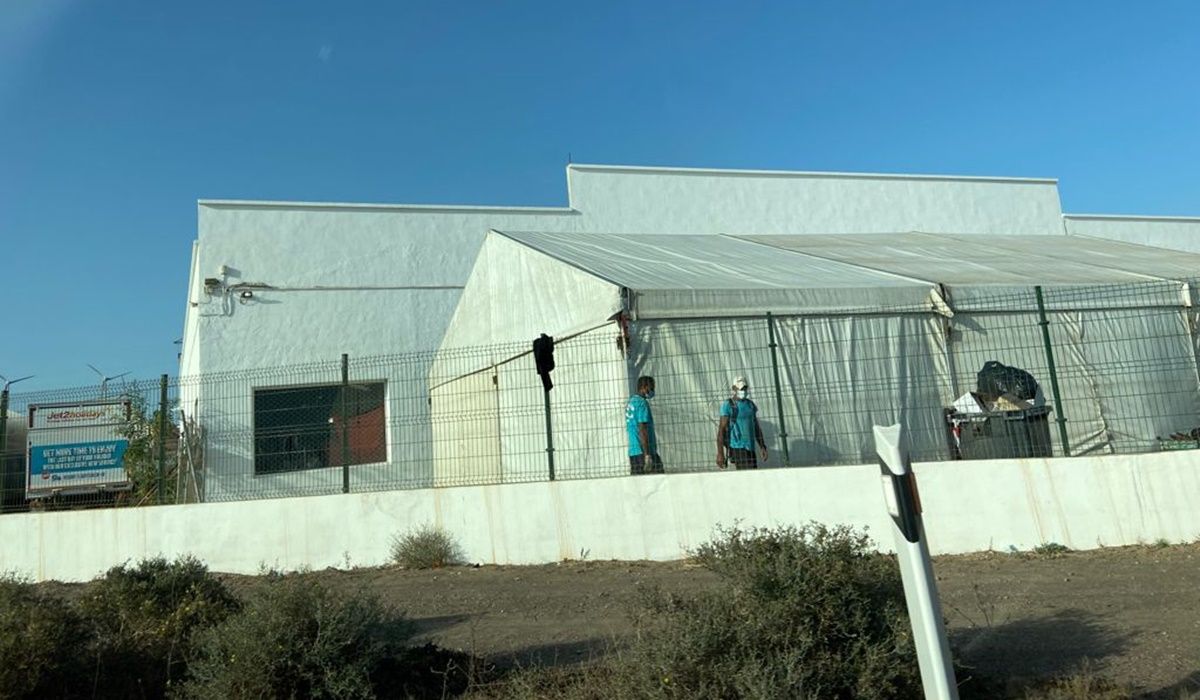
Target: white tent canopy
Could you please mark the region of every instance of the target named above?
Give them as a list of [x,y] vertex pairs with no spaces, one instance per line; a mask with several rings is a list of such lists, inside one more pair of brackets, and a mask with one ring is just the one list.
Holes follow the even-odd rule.
[[[565,431],[588,439],[565,447],[578,474],[594,475],[624,468],[619,409],[637,375],[652,374],[661,380],[656,412],[669,468],[700,468],[711,461],[713,415],[733,376],[748,375],[759,394],[766,432],[793,465],[869,461],[871,425],[902,420],[909,425],[917,454],[944,454],[947,440],[941,409],[973,386],[980,366],[993,359],[1032,371],[1066,427],[1069,452],[1110,451],[1130,442],[1142,449],[1157,436],[1195,425],[1200,411],[1189,279],[1200,270],[1200,256],[1087,238],[897,234],[773,236],[722,236],[519,233],[490,232],[453,318],[434,372],[433,413],[448,416],[469,413],[488,425],[482,453],[456,445],[457,470],[481,454],[506,455],[540,434],[536,410],[519,422],[504,413],[540,400],[540,388],[526,352],[530,341],[542,332],[565,339],[558,403],[579,405]],[[540,469],[541,454],[521,466],[505,457],[502,479]],[[1035,289],[1043,296],[1052,352],[1047,351]],[[1060,396],[1051,396],[1049,364],[1053,354]],[[1055,454],[1068,451],[1054,431]],[[481,346],[493,349],[467,353],[461,349]]]
[[442,348],[527,340],[540,332],[570,333],[608,321],[618,312],[627,311],[633,319],[758,316],[768,309],[776,313],[832,313],[887,307],[930,310],[934,283],[796,252],[771,248],[728,236],[690,235],[576,234],[490,231],[443,342]]

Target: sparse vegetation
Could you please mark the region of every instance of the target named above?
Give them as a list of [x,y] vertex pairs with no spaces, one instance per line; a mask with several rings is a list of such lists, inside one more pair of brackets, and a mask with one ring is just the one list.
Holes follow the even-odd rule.
[[[114,568],[85,587],[33,584],[11,576],[0,576],[0,698],[273,697],[557,698],[567,700],[715,697],[903,698],[920,696],[919,681],[898,571],[893,558],[873,552],[863,532],[810,524],[804,528],[727,529],[673,570],[704,581],[683,595],[628,587],[634,612],[633,624],[607,648],[587,647],[558,656],[534,656],[534,666],[499,673],[469,654],[413,643],[411,623],[337,571],[285,575],[265,571],[257,580],[231,580],[244,602],[195,559],[153,559]],[[1139,696],[1131,685],[1112,682],[1077,659],[1057,665],[1052,674],[1013,678],[975,656],[958,667],[963,700],[998,697],[1055,700],[1200,697],[1192,677]],[[996,602],[976,584],[973,599],[958,595],[972,617],[950,608],[995,641],[1012,632],[996,618]],[[402,580],[466,580],[478,574],[465,570],[404,575],[386,569],[363,573],[388,586]],[[1122,649],[1102,636],[1081,646],[1104,658]],[[1067,548],[1050,543],[1020,557],[1062,556]],[[990,554],[993,561],[1024,568],[1021,560]],[[501,569],[498,574],[521,581],[528,573]],[[1071,565],[1029,562],[1029,570]],[[1128,557],[1145,559],[1144,549],[1129,548]],[[623,574],[648,565],[619,565]],[[1172,553],[1155,553],[1155,559],[1170,560]]]
[[1054,558],[1060,557],[1073,551],[1068,547],[1059,543],[1053,542],[1048,542],[1037,546],[1033,549],[1033,553],[1039,556]]
[[205,565],[193,557],[183,557],[174,561],[158,558],[146,559],[133,566],[122,565],[111,569],[93,584],[78,603],[78,609],[87,622],[89,633],[89,657],[96,663],[95,675],[111,697],[159,697],[182,680],[196,633],[219,623],[238,610],[239,602],[219,579],[209,573]]
[[27,581],[4,574],[0,579],[0,697],[11,698],[71,697],[77,693],[84,681],[80,661],[83,656],[83,621],[69,604],[58,597],[46,594]]
[[1025,695],[1026,700],[1130,700],[1135,697],[1132,689],[1115,684],[1108,680],[1089,671],[1085,670],[1077,674],[1055,679],[1049,682],[1026,690]]
[[463,556],[460,547],[450,534],[441,529],[431,525],[425,525],[393,538],[391,545],[391,553],[394,563],[408,569],[434,569],[463,564]]
[[654,591],[642,599],[637,638],[630,649],[607,659],[598,667],[570,673],[539,672],[507,679],[502,686],[483,690],[480,697],[638,698],[699,697],[738,698],[890,698],[919,696],[920,683],[898,568],[893,558],[873,552],[865,535],[848,528],[813,525],[800,528],[722,530],[714,541],[699,548],[695,560],[722,577],[723,587],[686,598]]
[[203,633],[182,697],[219,699],[243,697],[302,698],[440,697],[459,694],[466,688],[472,665],[466,654],[447,652],[431,645],[409,647],[412,625],[366,593],[342,597],[303,575],[282,576],[273,574],[269,583],[256,591],[242,613]]

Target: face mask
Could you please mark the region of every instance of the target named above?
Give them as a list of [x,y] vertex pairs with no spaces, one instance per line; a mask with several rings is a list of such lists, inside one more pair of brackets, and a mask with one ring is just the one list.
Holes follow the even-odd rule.
[[748,390],[736,390],[735,393],[736,398],[740,400],[747,398],[748,394]]
[[656,392],[652,389],[645,394],[645,398],[650,399],[654,398]]

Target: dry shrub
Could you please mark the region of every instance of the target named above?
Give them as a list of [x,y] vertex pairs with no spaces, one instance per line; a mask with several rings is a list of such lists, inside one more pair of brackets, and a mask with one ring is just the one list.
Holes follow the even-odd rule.
[[160,697],[184,677],[195,633],[220,623],[239,608],[238,601],[219,579],[213,576],[199,560],[186,555],[171,562],[161,557],[143,560],[134,566],[123,565],[113,568],[92,584],[77,605],[89,629],[89,661],[93,661],[96,691],[106,697]]
[[494,686],[477,690],[479,697],[612,698],[854,698],[864,700],[921,697],[921,686],[899,571],[893,557],[874,552],[866,535],[849,528],[812,524],[804,527],[721,531],[716,539],[697,550],[696,561],[720,575],[725,584],[712,591],[683,596],[652,592],[641,601],[636,637],[630,648],[590,668],[554,672],[541,671],[518,673]]
[[391,546],[392,561],[407,569],[432,569],[458,565],[463,562],[463,556],[460,548],[451,535],[439,528],[429,525],[425,525],[393,538]]
[[401,616],[387,609],[374,597],[364,592],[348,595],[334,592],[304,575],[283,576],[275,574],[249,597],[242,613],[203,633],[183,697],[220,699],[237,697],[308,698],[439,697],[457,695],[466,689],[473,664],[468,655],[442,650],[432,645],[408,646],[413,627]]
[[90,679],[80,666],[85,654],[85,632],[83,623],[72,607],[60,598],[40,592],[37,587],[25,580],[6,575],[0,577],[0,698],[60,698],[84,695],[84,688]]

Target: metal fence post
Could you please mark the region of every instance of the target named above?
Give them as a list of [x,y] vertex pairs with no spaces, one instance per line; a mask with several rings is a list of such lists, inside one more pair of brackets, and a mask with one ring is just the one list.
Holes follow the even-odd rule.
[[544,407],[546,431],[547,452],[549,475],[549,480],[553,481],[556,477],[555,472],[554,447],[553,443],[552,420],[550,397],[550,392],[547,388],[543,393],[544,399]]
[[9,401],[9,390],[6,385],[0,392],[0,472],[7,468],[7,416]]
[[1066,425],[1066,419],[1063,411],[1061,393],[1059,387],[1056,368],[1049,330],[1049,323],[1045,309],[1042,287],[1039,285],[1034,287],[1043,341],[1054,399],[1056,416],[1064,456],[1070,456],[1070,448]]
[[787,438],[781,382],[777,352],[775,321],[771,313],[767,312],[766,316],[768,325],[769,337],[769,346],[771,353],[772,365],[779,425],[780,437],[785,465],[790,465],[790,451]]
[[350,477],[349,473],[350,457],[349,429],[347,399],[349,388],[349,365],[348,354],[344,353],[341,356],[341,379],[340,404],[342,472],[342,493],[350,493]]
[[160,505],[166,502],[165,488],[166,484],[166,453],[168,397],[168,375],[164,374],[160,376],[160,395],[157,428],[158,432],[157,447],[157,501]]

